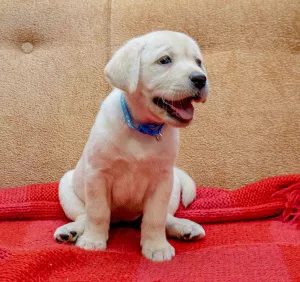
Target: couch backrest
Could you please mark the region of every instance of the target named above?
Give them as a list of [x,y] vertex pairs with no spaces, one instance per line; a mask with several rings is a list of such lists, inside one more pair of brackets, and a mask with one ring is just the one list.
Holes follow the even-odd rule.
[[0,2],[0,31],[1,157],[0,188],[38,182],[58,181],[64,172],[74,166],[80,156],[101,101],[110,90],[103,77],[103,69],[111,54],[127,39],[153,30],[168,29],[185,32],[195,38],[202,48],[211,86],[209,99],[206,104],[197,106],[196,119],[189,128],[182,130],[180,155],[177,165],[189,172],[199,185],[218,186],[234,188],[249,182],[273,175],[300,172],[300,117],[299,62],[299,5],[296,1],[224,0],[147,0],[119,0],[109,1],[103,0],[33,1],[12,0]]

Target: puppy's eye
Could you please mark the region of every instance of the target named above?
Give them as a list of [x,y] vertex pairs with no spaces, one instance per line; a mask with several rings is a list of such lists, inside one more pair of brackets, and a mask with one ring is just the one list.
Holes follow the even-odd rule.
[[202,63],[203,62],[199,59],[196,59],[196,62],[199,67],[201,67]]
[[170,57],[168,56],[164,56],[158,60],[158,64],[159,64],[163,65],[172,63],[172,61]]

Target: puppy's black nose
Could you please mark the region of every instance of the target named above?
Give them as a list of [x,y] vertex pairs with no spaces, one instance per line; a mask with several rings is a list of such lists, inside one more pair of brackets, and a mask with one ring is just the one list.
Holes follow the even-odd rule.
[[206,82],[206,77],[203,73],[199,72],[195,72],[191,73],[189,77],[192,82],[193,82],[194,86],[200,90],[205,86]]

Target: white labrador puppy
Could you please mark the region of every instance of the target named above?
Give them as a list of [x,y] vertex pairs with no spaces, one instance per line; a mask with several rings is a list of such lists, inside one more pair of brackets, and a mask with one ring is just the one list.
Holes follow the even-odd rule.
[[110,222],[135,220],[142,216],[141,233],[142,254],[149,259],[156,261],[170,260],[175,254],[174,248],[167,242],[166,235],[181,238],[185,240],[198,239],[206,236],[202,226],[189,220],[173,217],[179,205],[182,191],[182,201],[185,207],[195,198],[196,192],[195,182],[184,172],[174,167],[179,147],[179,128],[187,126],[192,121],[194,109],[192,102],[205,102],[208,91],[208,84],[200,50],[196,42],[185,34],[169,31],[157,31],[132,39],[117,51],[105,68],[105,76],[114,89],[103,102],[82,155],[75,169],[68,172],[62,177],[59,186],[59,196],[61,204],[68,218],[74,221],[58,228],[54,234],[55,240],[75,242],[78,247],[90,250],[105,249],[109,235]]

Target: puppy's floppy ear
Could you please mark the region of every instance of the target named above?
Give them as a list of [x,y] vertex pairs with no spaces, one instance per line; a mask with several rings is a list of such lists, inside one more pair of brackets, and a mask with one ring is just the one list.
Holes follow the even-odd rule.
[[141,54],[144,44],[144,40],[139,37],[130,40],[124,45],[114,54],[112,58],[108,63],[105,68],[105,76],[107,81],[113,86],[122,90],[126,92],[131,93],[135,92],[138,84],[139,79],[140,65],[140,58]]

